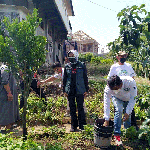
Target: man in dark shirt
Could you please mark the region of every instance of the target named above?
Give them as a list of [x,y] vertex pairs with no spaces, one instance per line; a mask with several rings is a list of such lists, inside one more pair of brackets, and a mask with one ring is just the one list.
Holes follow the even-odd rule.
[[[88,84],[88,80],[86,68],[84,64],[82,62],[78,61],[78,52],[75,50],[71,50],[68,54],[68,58],[70,62],[71,63],[66,64],[64,71],[63,86],[63,91],[65,96],[68,97],[69,104],[70,108],[71,122],[71,127],[70,131],[74,133],[77,129],[78,125],[78,119],[79,121],[79,129],[83,130],[84,129],[84,125],[86,125],[85,114],[83,106],[84,98],[86,95],[89,89]],[[75,97],[76,99],[78,111],[78,118],[77,120],[76,110]]]

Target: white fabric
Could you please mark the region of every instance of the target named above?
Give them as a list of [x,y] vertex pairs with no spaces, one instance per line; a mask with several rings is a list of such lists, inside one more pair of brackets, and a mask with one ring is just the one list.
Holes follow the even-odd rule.
[[79,52],[78,54],[77,50],[71,50],[67,53],[71,52],[75,55],[74,56],[78,62]]
[[62,68],[62,73],[57,74],[59,73],[57,73],[52,76],[56,78],[56,82],[58,82],[59,79],[60,82],[59,87],[61,87],[64,74],[64,68]]
[[131,65],[131,64],[125,62],[124,65],[120,65],[117,63],[112,65],[109,72],[108,77],[109,79],[109,77],[114,75],[123,76],[130,76],[131,77],[136,76],[136,75]]
[[7,66],[2,63],[0,67],[1,73],[1,75],[4,71],[5,70],[9,69],[8,68],[8,66]]
[[108,85],[106,85],[104,92],[104,116],[106,120],[109,120],[110,116],[110,99],[113,95],[114,96],[119,99],[123,101],[129,101],[129,103],[126,109],[126,113],[128,114],[132,114],[131,113],[134,107],[136,100],[134,100],[134,97],[138,96],[137,95],[137,89],[135,80],[132,77],[128,76],[121,76],[120,79],[122,80],[123,84],[120,90],[116,95],[115,92],[108,87]]

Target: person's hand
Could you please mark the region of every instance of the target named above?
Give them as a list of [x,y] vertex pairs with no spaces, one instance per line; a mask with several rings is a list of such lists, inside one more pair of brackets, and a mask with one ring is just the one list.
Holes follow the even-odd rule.
[[12,101],[13,99],[13,95],[10,93],[7,94],[8,100],[8,101]]
[[84,95],[84,97],[86,97],[88,93],[86,92],[82,95]]
[[129,116],[126,112],[123,117],[123,121],[127,121],[129,118]]
[[109,125],[109,120],[105,120],[104,124],[103,125],[103,126],[108,127]]
[[63,94],[65,95],[63,96],[68,97],[68,94],[66,93]]

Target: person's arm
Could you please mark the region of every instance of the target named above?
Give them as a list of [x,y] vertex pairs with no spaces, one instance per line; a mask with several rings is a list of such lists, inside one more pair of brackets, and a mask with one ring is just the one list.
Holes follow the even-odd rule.
[[84,69],[83,74],[84,82],[86,90],[87,93],[89,90],[88,81],[87,70],[85,65],[84,64]]
[[64,68],[63,83],[63,93],[65,93],[65,88],[67,80],[67,75],[66,68]]
[[130,99],[126,109],[126,112],[129,116],[130,115],[133,109],[136,102],[136,98],[135,98],[137,95],[137,89],[135,80],[134,79],[132,83],[130,83]]
[[46,83],[51,82],[57,79],[57,77],[55,76],[51,76],[53,77],[49,77],[48,79],[40,81],[37,82],[37,88],[39,88],[41,84],[45,84]]
[[7,93],[8,99],[8,101],[12,101],[13,99],[13,94],[12,96],[10,88],[9,83],[5,85],[4,86],[4,87]]
[[110,118],[110,100],[111,96],[110,89],[107,84],[104,91],[104,116],[105,120],[109,120]]
[[104,117],[105,119],[104,126],[109,126],[110,114],[110,100],[111,96],[110,89],[107,84],[104,91]]
[[108,74],[107,79],[110,79],[108,78],[114,75],[116,75],[116,69],[114,65],[112,65]]
[[57,79],[57,78],[53,76],[51,77],[50,77],[47,79],[39,82],[43,84],[44,83],[51,82]]
[[136,75],[136,74],[131,65],[131,63],[129,67],[130,71],[130,75],[134,80],[134,78]]
[[11,93],[11,92],[10,88],[9,83],[5,85],[4,84],[5,91],[6,89],[7,94]]
[[13,94],[12,96],[9,84],[9,74],[8,70],[4,65],[5,69],[6,70],[3,70],[1,74],[2,78],[1,83],[4,87],[7,93],[8,101],[12,101],[13,99]]

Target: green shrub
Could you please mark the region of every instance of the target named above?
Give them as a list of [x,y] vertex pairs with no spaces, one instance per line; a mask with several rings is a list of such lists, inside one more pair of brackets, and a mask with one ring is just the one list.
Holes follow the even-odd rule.
[[138,134],[135,127],[133,126],[129,127],[131,128],[125,129],[123,131],[123,136],[126,138],[133,140],[138,137]]
[[87,66],[87,70],[88,76],[94,76],[96,80],[97,76],[103,76],[108,75],[111,65],[112,64],[98,64],[100,65],[90,64],[88,62]]
[[94,93],[98,93],[96,94],[102,93],[98,96],[102,96],[103,94],[104,89],[107,82],[104,80],[97,81],[93,80],[89,80],[89,87],[93,92]]
[[79,60],[85,62],[85,61],[90,62],[92,57],[94,56],[94,54],[89,52],[85,54],[81,54],[80,52],[79,56]]
[[102,62],[100,63],[105,64],[113,64],[113,60],[111,59],[104,59],[100,61]]
[[150,119],[148,119],[144,121],[140,127],[140,129],[138,133],[138,138],[140,139],[144,139],[142,140],[148,141],[149,147],[150,145]]
[[[58,97],[50,97],[46,98],[48,99],[46,103],[44,98],[43,100],[39,98],[33,93],[32,92],[28,98],[27,113],[27,121],[28,125],[33,125],[38,121],[44,124],[51,123],[51,124],[56,123],[60,123],[62,122],[65,111],[65,107],[67,106],[67,100],[66,98],[57,96]],[[22,116],[22,110],[23,112],[22,108],[20,111],[20,115]]]
[[150,108],[150,96],[149,89],[150,91],[150,86],[147,85],[137,84],[138,94],[137,98],[135,99],[137,99],[135,107],[135,113],[138,118],[139,116],[139,119],[145,120],[148,115],[147,112],[148,108]]
[[94,126],[89,124],[88,125],[84,125],[84,131],[82,132],[82,136],[87,139],[91,139],[91,141],[94,137]]
[[41,143],[36,142],[32,139],[31,138],[24,142],[23,142],[22,138],[16,139],[18,138],[12,137],[11,138],[11,133],[4,135],[6,134],[1,134],[0,132],[0,149],[3,150],[28,150],[26,149],[31,150],[45,150],[45,149],[47,150],[51,148],[53,148],[56,146],[54,145],[55,146],[51,145],[51,146],[46,144],[44,147]]
[[98,64],[102,62],[100,61],[104,59],[103,58],[98,56],[94,56],[92,57],[90,62],[94,64]]

